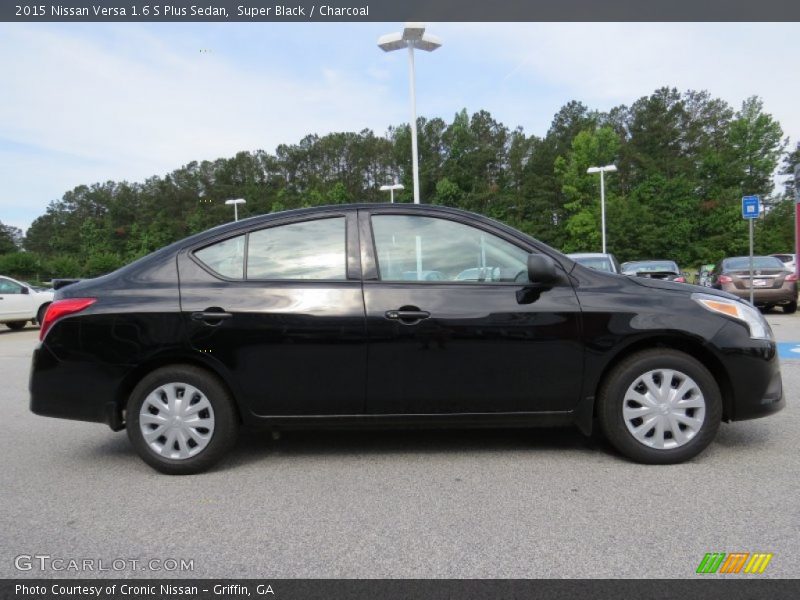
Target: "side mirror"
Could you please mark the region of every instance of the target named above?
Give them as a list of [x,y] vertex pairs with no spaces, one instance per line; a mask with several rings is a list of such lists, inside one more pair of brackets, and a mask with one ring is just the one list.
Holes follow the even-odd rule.
[[529,254],[527,261],[528,278],[531,283],[549,284],[557,281],[558,277],[554,261],[548,256],[540,254]]
[[21,289],[21,293],[24,294],[29,294],[30,292],[29,288],[25,286],[22,286]]

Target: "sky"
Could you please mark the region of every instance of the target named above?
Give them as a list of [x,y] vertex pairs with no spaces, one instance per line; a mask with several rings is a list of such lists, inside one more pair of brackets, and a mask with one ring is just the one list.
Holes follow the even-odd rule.
[[[410,119],[407,54],[382,52],[375,43],[380,35],[402,29],[402,23],[65,23],[1,23],[0,28],[0,222],[25,229],[55,200],[77,185],[106,181],[141,181],[153,175],[162,176],[190,162],[231,156],[240,151],[263,149],[272,153],[278,144],[299,142],[306,134],[371,129],[379,134]],[[662,86],[708,91],[738,109],[746,97],[759,95],[793,145],[800,141],[800,23],[512,23],[428,23],[428,31],[442,38],[443,46],[433,53],[417,53],[417,115],[451,121],[455,112],[485,110],[508,127],[521,126],[527,135],[544,136],[557,110],[571,100],[580,100],[591,109],[604,110],[630,103]]]

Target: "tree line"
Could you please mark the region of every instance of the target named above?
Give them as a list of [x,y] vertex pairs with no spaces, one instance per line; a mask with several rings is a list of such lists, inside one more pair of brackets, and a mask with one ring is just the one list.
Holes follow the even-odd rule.
[[[600,177],[585,173],[588,167],[615,163],[619,171],[606,177],[607,240],[609,248],[620,260],[670,258],[688,267],[748,252],[747,223],[740,217],[741,196],[760,194],[768,209],[757,224],[756,252],[781,252],[793,249],[793,179],[776,191],[773,178],[777,170],[789,176],[800,157],[800,144],[790,152],[780,124],[767,112],[758,96],[747,99],[738,109],[704,91],[683,91],[664,87],[632,103],[601,112],[573,100],[558,110],[545,136],[526,135],[522,128],[509,128],[486,111],[456,113],[450,123],[439,118],[418,120],[421,201],[475,211],[508,223],[565,252],[600,250]],[[93,276],[105,273],[180,238],[233,219],[225,198],[246,198],[239,217],[323,204],[389,201],[379,187],[396,180],[406,185],[395,201],[412,202],[410,126],[391,127],[382,137],[369,130],[305,136],[298,144],[278,146],[274,154],[265,151],[241,152],[232,157],[190,163],[164,176],[153,176],[142,182],[108,182],[79,185],[51,203],[23,235],[18,229],[0,225],[0,272],[25,278]]]

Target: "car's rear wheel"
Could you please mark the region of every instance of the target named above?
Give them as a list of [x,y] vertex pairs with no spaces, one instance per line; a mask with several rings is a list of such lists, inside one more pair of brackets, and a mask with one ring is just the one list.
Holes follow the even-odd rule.
[[783,305],[783,312],[787,314],[791,314],[796,313],[798,305],[797,301],[796,301]]
[[27,323],[27,321],[15,321],[11,322],[7,322],[6,325],[9,329],[17,331],[23,329]]
[[197,473],[206,470],[223,457],[234,444],[238,428],[238,420],[233,401],[224,385],[215,377],[202,369],[188,365],[175,365],[156,370],[143,378],[133,391],[128,401],[126,415],[128,436],[139,455],[150,465],[163,473],[180,475]]
[[627,358],[612,371],[602,387],[598,399],[598,417],[604,433],[613,446],[625,455],[638,462],[653,464],[668,464],[679,463],[695,456],[708,446],[715,436],[722,417],[722,401],[718,385],[712,375],[699,361],[684,353],[668,349],[655,349],[638,353]]

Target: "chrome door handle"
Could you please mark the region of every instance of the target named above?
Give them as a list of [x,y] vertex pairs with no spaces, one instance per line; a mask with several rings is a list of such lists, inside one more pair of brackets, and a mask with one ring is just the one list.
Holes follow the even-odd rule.
[[232,318],[233,314],[225,312],[208,311],[192,312],[190,317],[194,320],[201,321],[209,325],[219,325],[224,320]]
[[430,317],[430,313],[426,311],[416,310],[401,310],[392,310],[386,311],[385,315],[386,319],[397,320],[405,324],[413,324]]

